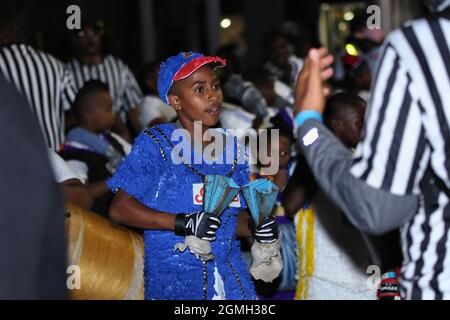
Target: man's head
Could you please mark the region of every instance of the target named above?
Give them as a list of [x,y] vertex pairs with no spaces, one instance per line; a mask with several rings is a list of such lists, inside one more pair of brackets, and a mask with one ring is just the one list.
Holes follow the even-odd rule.
[[0,45],[5,45],[16,42],[23,41],[25,37],[25,24],[26,26],[25,11],[28,9],[26,5],[25,1],[18,1],[6,0],[1,2],[0,17]]
[[161,100],[173,107],[177,113],[180,120],[183,124],[187,121],[191,123],[195,121],[202,121],[204,127],[212,127],[217,124],[223,100],[223,96],[219,79],[215,73],[214,67],[225,67],[226,61],[218,57],[208,57],[197,53],[189,52],[183,52],[179,54],[171,57],[161,64],[158,79],[158,92]]
[[156,61],[151,61],[143,66],[140,72],[138,80],[142,91],[145,95],[158,95],[158,91],[157,87],[159,68],[160,70],[160,62]]
[[267,59],[276,65],[280,66],[284,66],[288,64],[288,60],[290,52],[289,51],[289,46],[287,41],[284,35],[279,31],[273,31],[266,34],[263,39],[263,49],[266,55],[267,55]]
[[341,140],[341,142],[349,148],[355,148],[360,141],[364,120],[364,116],[366,105],[365,101],[357,95],[349,92],[341,92],[332,96],[327,100],[323,116],[325,125]]
[[91,80],[84,85],[77,94],[74,105],[76,115],[81,125],[89,128],[96,133],[100,133],[111,129],[114,124],[115,118],[113,111],[113,100],[109,92],[107,85],[98,80]]
[[72,33],[72,43],[76,51],[76,55],[86,56],[95,55],[100,53],[102,47],[103,27],[103,23],[100,19],[96,21],[85,21],[83,24],[82,29]]

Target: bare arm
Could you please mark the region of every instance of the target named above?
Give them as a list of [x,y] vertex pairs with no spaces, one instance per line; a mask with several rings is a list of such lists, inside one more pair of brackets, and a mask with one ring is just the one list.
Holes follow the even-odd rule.
[[237,224],[236,235],[239,237],[249,237],[252,235],[250,229],[248,228],[249,222],[249,214],[245,210],[239,212],[237,218]]
[[129,120],[132,127],[136,133],[137,135],[141,130],[142,132],[142,127],[139,121],[139,108],[137,107],[133,107],[135,108],[130,108],[127,113],[128,117]]
[[113,127],[113,131],[115,132],[127,141],[131,143],[132,141],[131,135],[126,125],[119,116],[116,116],[115,122]]
[[94,199],[96,199],[104,195],[110,191],[105,182],[106,181],[100,181],[98,182],[92,183],[88,183],[87,186],[87,188]]
[[93,199],[87,188],[80,181],[76,179],[71,179],[63,181],[59,184],[62,188],[67,202],[72,202],[84,208],[89,209],[92,205]]
[[130,226],[145,229],[174,230],[175,219],[175,215],[163,212],[156,211],[145,206],[138,201],[121,190],[119,190],[116,194],[110,209],[110,216],[113,221]]

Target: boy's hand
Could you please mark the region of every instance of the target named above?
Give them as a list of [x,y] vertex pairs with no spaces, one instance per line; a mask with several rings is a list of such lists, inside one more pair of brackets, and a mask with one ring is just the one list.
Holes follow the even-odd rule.
[[278,171],[278,172],[274,177],[273,182],[279,189],[280,191],[278,192],[282,192],[285,188],[287,184],[287,182],[289,178],[288,171],[286,168],[283,168]]
[[188,214],[177,214],[175,222],[175,234],[182,236],[188,236],[193,235],[200,239],[208,241],[214,241],[216,238],[216,232],[219,227],[221,223],[220,219],[216,216],[202,211],[199,211],[194,213]]
[[320,48],[318,49],[310,49],[303,68],[297,80],[295,91],[295,102],[294,115],[305,110],[311,110],[323,113],[325,102],[325,97],[330,93],[330,89],[323,83],[333,75],[332,62],[333,64],[333,57],[328,52],[326,48]]
[[255,227],[253,220],[251,219],[250,225],[250,229],[256,241],[260,243],[269,244],[275,242],[278,238],[278,225],[276,221],[275,217],[272,216],[267,219],[259,226]]

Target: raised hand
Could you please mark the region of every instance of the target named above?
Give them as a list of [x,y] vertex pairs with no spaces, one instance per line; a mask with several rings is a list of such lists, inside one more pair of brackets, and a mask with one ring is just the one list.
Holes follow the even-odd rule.
[[305,110],[311,110],[323,113],[325,102],[325,97],[330,94],[330,89],[325,85],[325,81],[329,79],[333,74],[332,64],[333,62],[333,57],[328,52],[326,48],[321,48],[317,49],[311,49],[309,52],[305,62],[304,67],[298,77],[295,92],[295,102],[294,115]]

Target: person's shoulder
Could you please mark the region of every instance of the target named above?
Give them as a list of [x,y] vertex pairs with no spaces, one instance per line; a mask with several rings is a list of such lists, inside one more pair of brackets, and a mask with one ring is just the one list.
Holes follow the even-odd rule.
[[104,58],[104,62],[109,62],[114,64],[120,68],[121,69],[129,69],[128,65],[121,59],[118,57],[111,54],[107,54]]
[[426,26],[431,20],[430,18],[426,17],[421,17],[415,19],[406,21],[400,28],[402,30],[409,28],[420,28],[420,29]]
[[395,42],[395,39],[407,33],[413,32],[417,34],[417,33],[421,33],[425,32],[429,33],[430,27],[430,22],[438,20],[430,16],[425,16],[427,17],[422,17],[415,19],[406,21],[403,25],[393,30],[389,35],[389,36],[392,40],[390,41]]
[[73,58],[69,60],[65,63],[66,68],[73,68],[77,66],[80,66],[81,65],[78,59],[74,58]]
[[394,49],[397,55],[409,61],[410,57],[410,53],[417,54],[417,53],[421,47],[423,52],[427,52],[428,41],[433,41],[433,37],[434,29],[432,25],[439,20],[430,16],[428,17],[423,17],[407,21],[401,26],[391,31],[385,41],[385,45]]
[[162,123],[153,126],[146,130],[152,130],[161,131],[165,133],[171,133],[175,128],[174,123]]
[[165,157],[166,139],[170,139],[174,128],[173,124],[169,123],[164,124],[159,124],[152,127],[146,129],[141,132],[135,140],[132,148],[138,148],[144,150],[146,154],[163,154],[163,157]]
[[44,58],[48,59],[51,63],[55,64],[59,67],[64,68],[64,64],[62,61],[51,54],[47,52],[42,51],[32,48],[34,47],[28,46],[27,46],[30,51],[34,51],[35,53],[35,54],[39,55]]
[[51,62],[49,63],[56,64],[59,68],[59,66],[63,67],[63,62],[51,54],[34,48],[34,47],[28,44],[24,43],[15,43],[4,46],[3,45],[0,49],[3,50],[9,50],[19,52],[23,55],[38,57],[47,61],[45,62]]

